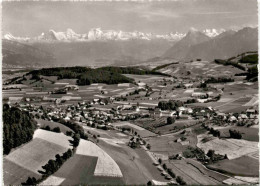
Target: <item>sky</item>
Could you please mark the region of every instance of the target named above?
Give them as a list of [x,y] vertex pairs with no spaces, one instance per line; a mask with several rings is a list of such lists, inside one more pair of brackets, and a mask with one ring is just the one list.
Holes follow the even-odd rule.
[[39,1],[2,2],[2,28],[3,34],[10,33],[15,36],[28,37],[33,37],[52,29],[56,31],[65,31],[68,27],[79,33],[86,33],[92,28],[100,28],[104,30],[114,30],[133,31],[150,32],[158,34],[165,34],[171,32],[178,32],[185,33],[191,28],[195,28],[199,30],[210,29],[238,29],[247,26],[256,27],[258,22],[257,9],[257,0],[172,0],[174,1],[130,2],[97,2],[89,1],[85,2]]

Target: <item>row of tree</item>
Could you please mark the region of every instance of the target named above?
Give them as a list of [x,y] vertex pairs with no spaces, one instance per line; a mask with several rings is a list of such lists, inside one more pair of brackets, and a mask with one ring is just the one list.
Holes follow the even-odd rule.
[[51,130],[50,126],[46,125],[48,126],[42,127],[41,128],[41,129],[54,132],[58,133],[62,132],[61,131],[59,127],[56,127],[52,129]]
[[169,100],[168,102],[166,101],[160,101],[158,104],[158,108],[160,108],[162,110],[177,110],[177,108],[183,106],[183,102],[178,100]]

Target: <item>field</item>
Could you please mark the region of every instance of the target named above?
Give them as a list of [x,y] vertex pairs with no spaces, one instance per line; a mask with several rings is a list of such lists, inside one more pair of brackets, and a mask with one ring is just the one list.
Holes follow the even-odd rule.
[[242,176],[257,177],[259,176],[259,165],[258,160],[255,159],[247,156],[243,156],[238,158],[230,160],[222,160],[218,162],[211,165],[208,165],[208,167],[214,170],[232,175]]
[[55,179],[60,180],[60,184],[69,185],[81,184],[85,183],[90,184],[123,184],[122,177],[123,176],[120,169],[115,161],[104,151],[92,142],[81,139],[80,143],[77,149],[76,154],[65,163],[54,175],[43,182],[43,183],[48,184],[52,184]]
[[165,178],[160,175],[160,173],[154,165],[152,160],[145,151],[141,148],[133,149],[126,145],[130,138],[130,136],[123,133],[121,133],[116,130],[112,130],[106,131],[96,129],[94,130],[89,130],[93,133],[100,135],[99,140],[97,144],[99,146],[107,153],[113,158],[120,168],[123,175],[123,182],[128,185],[145,184],[150,180],[166,181]]
[[197,138],[198,138],[198,142],[197,146],[202,149],[206,152],[211,149],[215,150],[215,154],[216,153],[224,155],[227,154],[228,159],[234,159],[240,157],[244,155],[250,154],[258,151],[258,142],[247,141],[245,140],[239,139],[241,140],[235,139],[227,139],[211,138],[213,139],[204,143],[203,144],[202,139],[206,137],[208,135],[198,135]]
[[121,145],[120,146],[114,146],[107,143],[105,143],[101,141],[99,144],[117,163],[122,171],[123,175],[124,184],[129,185],[135,185],[146,184],[149,180],[166,181],[160,174],[159,170],[152,164],[153,162],[151,159],[143,149],[131,149],[130,147]]
[[167,163],[168,167],[172,168],[173,172],[178,176],[179,176],[183,177],[184,181],[188,184],[192,184],[211,185],[218,185],[222,183],[202,172],[197,168],[185,162],[185,160],[173,160],[175,161],[170,161],[170,163]]
[[[30,142],[20,147],[12,152],[4,158],[4,183],[7,184],[21,184],[21,182],[26,181],[28,175],[36,177],[40,175],[37,170],[42,170],[42,166],[46,164],[50,159],[54,159],[56,154],[61,154],[65,152],[70,147],[69,142],[70,137],[64,135],[39,129],[35,131],[33,140]],[[17,176],[16,182],[14,182],[12,174]]]
[[63,132],[65,135],[66,131],[71,131],[73,132],[70,128],[66,127],[66,126],[56,122],[39,119],[36,119],[37,123],[40,124],[40,127],[44,127],[48,126],[52,129],[56,127],[59,127],[62,133]]
[[113,126],[118,127],[128,127],[135,131],[142,137],[156,136],[157,135],[143,128],[131,123],[127,122],[115,122],[117,123],[112,123]]
[[94,173],[95,176],[99,176],[118,177],[122,177],[122,174],[120,169],[114,160],[106,153],[103,150],[93,143],[88,141],[82,140],[81,140],[79,145],[77,148],[76,154],[88,156],[97,156],[98,158],[96,166]]
[[228,137],[230,136],[229,131],[230,129],[240,131],[242,135],[242,139],[250,141],[254,141],[257,142],[259,141],[259,134],[258,136],[259,129],[257,128],[247,127],[231,126],[233,127],[223,128],[218,130],[221,132],[221,137]]

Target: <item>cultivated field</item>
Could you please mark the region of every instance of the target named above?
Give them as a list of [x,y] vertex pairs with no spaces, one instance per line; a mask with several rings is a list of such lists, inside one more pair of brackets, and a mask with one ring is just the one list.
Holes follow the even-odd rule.
[[113,126],[118,127],[128,127],[137,132],[141,137],[155,136],[157,135],[153,133],[141,127],[140,127],[137,125],[127,122],[115,122],[117,123],[112,123]]
[[[28,176],[27,175],[38,177],[36,176],[39,175],[38,170],[42,170],[42,166],[46,164],[50,159],[54,159],[56,154],[61,154],[68,150],[67,149],[71,147],[68,140],[72,138],[63,135],[65,134],[60,134],[39,129],[34,132],[33,140],[15,150],[5,157],[4,158],[4,176],[5,174],[4,180],[5,184],[19,184],[27,180]],[[15,180],[13,180],[12,175],[16,175],[17,177],[16,182],[14,183]]]
[[222,183],[202,172],[197,168],[188,163],[187,164],[185,160],[174,160],[167,164],[173,171],[176,175],[183,177],[184,181],[186,181],[187,184],[192,184],[211,185],[218,185]]
[[229,159],[233,159],[258,151],[258,142],[247,141],[242,139],[238,140],[239,139],[226,139],[212,138],[212,140],[208,141],[205,143],[202,142],[202,139],[208,136],[203,134],[197,136],[198,140],[198,142],[197,146],[202,149],[206,152],[211,149],[215,150],[216,153],[224,155],[227,154],[228,158]]
[[242,139],[250,141],[253,141],[258,142],[259,140],[259,136],[258,134],[259,130],[258,128],[246,127],[233,126],[229,127],[225,127],[218,130],[221,132],[221,137],[228,137],[230,136],[229,132],[230,128],[231,130],[235,130],[239,131],[242,135]]
[[245,176],[254,177],[258,177],[259,175],[259,166],[258,159],[246,156],[243,156],[238,158],[230,160],[222,160],[218,162],[207,166],[210,168],[217,171],[226,173],[232,175]]
[[88,156],[97,156],[98,158],[96,166],[94,173],[95,176],[100,176],[117,177],[121,177],[123,176],[119,167],[116,163],[109,155],[96,145],[93,143],[89,141],[81,140],[79,145],[77,148],[76,154]]

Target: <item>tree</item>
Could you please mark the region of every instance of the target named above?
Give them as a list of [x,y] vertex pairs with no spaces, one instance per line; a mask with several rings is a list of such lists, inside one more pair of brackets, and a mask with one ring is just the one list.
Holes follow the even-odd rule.
[[215,153],[215,151],[210,149],[207,154],[208,157],[212,160],[213,160]]
[[165,169],[167,169],[167,165],[165,164],[163,164],[163,169],[167,170]]
[[150,182],[149,180],[147,183],[147,186],[151,186],[152,184],[151,180]]
[[161,165],[162,162],[162,159],[160,158],[159,157],[158,161]]
[[167,171],[171,177],[175,178],[176,176],[173,172],[171,168],[168,168]]
[[151,145],[149,144],[147,144],[146,147],[149,151],[151,149]]
[[55,127],[53,130],[53,132],[60,133],[61,131],[59,127]]
[[181,176],[177,176],[176,178],[176,182],[180,184],[181,185],[186,185],[186,183]]
[[173,117],[167,117],[167,124],[173,124],[175,121]]
[[237,139],[241,139],[242,137],[241,133],[239,131],[233,130],[229,130],[230,136],[232,138]]
[[47,125],[45,128],[45,130],[51,131],[49,130],[51,130],[50,126]]

